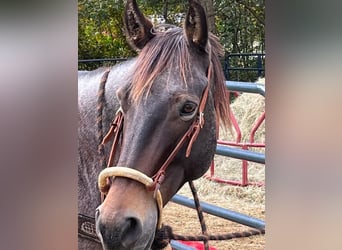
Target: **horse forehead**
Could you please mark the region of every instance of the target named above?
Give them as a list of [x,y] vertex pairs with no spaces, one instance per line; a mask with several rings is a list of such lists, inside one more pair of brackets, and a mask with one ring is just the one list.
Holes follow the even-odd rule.
[[201,74],[198,70],[193,72],[188,72],[185,78],[179,72],[166,72],[158,77],[157,78],[152,86],[152,91],[160,94],[160,98],[166,98],[174,96],[179,93],[185,94],[187,93],[192,95],[201,94],[203,90],[207,83],[207,79],[204,73]]
[[177,100],[180,100],[179,97],[194,96],[200,97],[204,87],[203,87],[199,84],[189,84],[172,82],[168,82],[167,84],[162,83],[160,84],[155,84],[152,89],[152,90],[148,97],[150,105],[158,107],[161,105],[165,105],[169,106],[177,102]]

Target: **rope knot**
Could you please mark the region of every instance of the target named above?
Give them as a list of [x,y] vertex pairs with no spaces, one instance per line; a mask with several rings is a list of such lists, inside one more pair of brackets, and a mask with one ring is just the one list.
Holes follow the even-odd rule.
[[151,248],[153,250],[159,250],[165,248],[170,242],[173,236],[173,232],[171,227],[167,225],[163,225],[161,228],[156,231],[156,233],[154,241]]
[[154,198],[156,197],[157,191],[158,191],[160,187],[162,182],[164,181],[165,177],[165,170],[163,170],[161,169],[153,178],[154,181],[153,182],[150,186],[147,186],[147,190],[150,191],[154,191]]

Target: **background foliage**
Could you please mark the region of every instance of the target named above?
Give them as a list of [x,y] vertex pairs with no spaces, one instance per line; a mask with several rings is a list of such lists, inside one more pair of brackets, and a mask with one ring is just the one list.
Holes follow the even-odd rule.
[[[104,58],[125,58],[135,56],[136,52],[129,47],[124,36],[123,21],[124,0],[80,0],[78,3],[78,53],[79,59]],[[208,22],[214,22],[214,27],[213,32],[220,37],[221,43],[225,46],[226,53],[249,53],[256,52],[263,53],[265,49],[264,17],[265,13],[265,0],[199,0],[203,5],[212,6],[214,11],[214,15],[208,15]],[[145,1],[137,1],[145,15],[150,17],[154,23],[165,22],[181,26],[187,9],[187,1],[173,0],[149,0]],[[235,58],[231,63],[236,67],[245,67],[255,63],[255,59],[247,57],[243,58]],[[231,74],[229,78],[240,78],[237,80],[250,80],[255,77],[251,76],[249,72],[244,72],[238,75]],[[86,68],[86,65],[80,65],[80,68]]]

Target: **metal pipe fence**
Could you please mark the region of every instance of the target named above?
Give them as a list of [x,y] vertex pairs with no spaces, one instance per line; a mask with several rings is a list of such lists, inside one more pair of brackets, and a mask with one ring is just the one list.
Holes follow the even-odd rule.
[[[226,79],[233,80],[238,80],[242,79],[245,81],[251,81],[253,77],[259,78],[264,76],[265,72],[265,53],[226,53],[224,60],[223,66],[225,74]],[[240,72],[254,72],[257,73],[250,76],[240,76]]]
[[[265,53],[227,53],[223,59],[222,64],[226,79],[235,80],[252,81],[252,78],[256,78],[263,77],[265,73]],[[78,60],[79,65],[79,69],[86,69],[88,70],[97,68],[103,66],[104,64],[111,65],[127,60],[129,58],[103,58],[101,59],[82,59]],[[240,76],[244,72],[249,72],[253,75],[247,76]]]

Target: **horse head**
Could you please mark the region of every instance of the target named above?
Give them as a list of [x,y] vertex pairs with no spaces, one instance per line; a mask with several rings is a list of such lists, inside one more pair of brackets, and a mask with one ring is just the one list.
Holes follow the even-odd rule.
[[[222,48],[215,36],[208,32],[206,17],[203,8],[195,1],[189,1],[189,7],[184,24],[184,28],[162,25],[154,27],[138,8],[136,1],[127,0],[124,19],[128,41],[139,53],[134,63],[132,74],[127,82],[123,83],[116,94],[120,104],[120,115],[123,122],[119,153],[116,160],[115,167],[100,175],[100,184],[106,193],[106,198],[96,211],[96,229],[104,249],[150,249],[157,229],[160,224],[160,210],[187,181],[197,179],[207,171],[214,156],[216,145],[218,121],[222,121],[227,125],[229,99],[224,83],[224,77],[219,58],[222,53]],[[123,174],[117,172],[125,169],[130,170]],[[155,201],[159,195],[159,204]],[[111,170],[115,174],[110,175]]]

